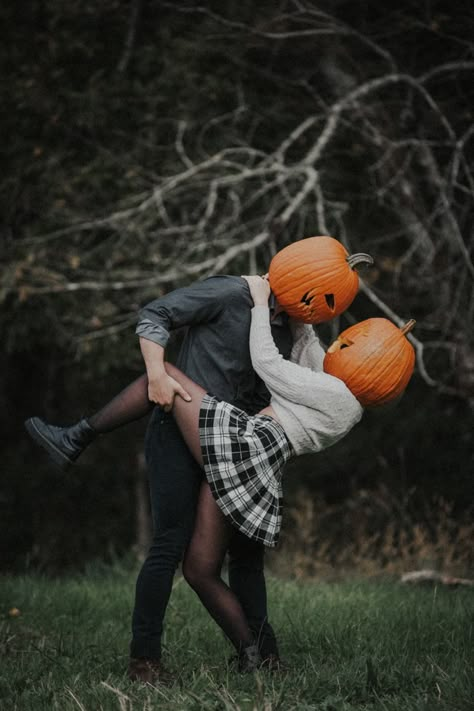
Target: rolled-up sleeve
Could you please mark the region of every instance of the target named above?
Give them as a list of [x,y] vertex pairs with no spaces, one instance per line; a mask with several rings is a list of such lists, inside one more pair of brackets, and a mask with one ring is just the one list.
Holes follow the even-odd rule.
[[170,333],[163,327],[154,323],[148,319],[142,319],[137,325],[135,332],[138,337],[152,341],[165,348],[170,337]]

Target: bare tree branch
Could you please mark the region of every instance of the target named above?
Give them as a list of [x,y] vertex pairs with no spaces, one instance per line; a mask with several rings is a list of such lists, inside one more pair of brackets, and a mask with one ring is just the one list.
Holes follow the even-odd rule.
[[[294,121],[279,131],[248,104],[243,86],[235,86],[236,105],[230,110],[205,121],[176,118],[172,139],[154,148],[167,158],[162,174],[154,174],[101,214],[92,216],[71,211],[58,229],[18,240],[13,264],[0,276],[0,295],[23,300],[61,294],[103,294],[107,307],[97,327],[80,314],[75,316],[78,330],[91,340],[117,333],[130,316],[130,301],[137,305],[154,292],[228,269],[238,272],[266,268],[270,257],[287,242],[320,233],[333,234],[354,251],[370,251],[377,265],[360,289],[376,311],[401,324],[398,308],[416,309],[421,332],[430,333],[429,346],[409,335],[416,350],[419,373],[428,386],[459,394],[469,379],[470,363],[468,352],[472,336],[469,320],[474,312],[473,217],[474,179],[469,151],[474,128],[445,101],[434,80],[440,78],[456,92],[460,76],[468,78],[474,61],[442,62],[416,77],[402,71],[384,46],[303,0],[290,0],[285,9],[251,27],[198,6],[163,5],[181,12],[205,15],[223,30],[275,47],[292,46],[304,37],[337,36],[339,52],[326,50],[326,81],[336,76],[339,85],[323,97],[306,82],[314,101],[306,112],[294,112]],[[369,56],[385,60],[371,65],[371,71],[355,70],[345,59],[356,43],[370,49]],[[142,3],[131,5],[129,54],[121,59],[127,67]],[[446,372],[435,373],[436,353],[447,365]],[[269,124],[272,128],[261,142],[257,136]]]
[[[406,323],[406,319],[402,318],[397,314],[384,302],[360,279],[360,290],[377,306],[379,310],[391,319],[397,326],[401,327]],[[417,364],[422,378],[429,386],[433,387],[439,384],[428,375],[424,362],[424,345],[410,333],[406,336],[414,346],[417,356]]]
[[121,58],[117,66],[117,71],[120,73],[124,73],[128,67],[131,59],[136,40],[137,33],[143,8],[143,0],[131,0],[129,23],[123,51]]

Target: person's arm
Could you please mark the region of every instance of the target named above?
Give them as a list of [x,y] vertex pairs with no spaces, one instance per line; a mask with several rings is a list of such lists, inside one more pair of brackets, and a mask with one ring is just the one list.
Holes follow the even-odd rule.
[[172,377],[168,376],[164,368],[164,353],[169,340],[171,331],[180,327],[212,320],[224,306],[224,301],[231,290],[231,283],[224,277],[214,277],[171,292],[147,304],[140,312],[136,332],[140,340],[140,347],[145,363],[149,382],[148,395],[150,400],[160,405],[167,411],[171,409],[176,393],[187,400],[188,395]]
[[253,367],[265,383],[273,395],[278,395],[285,399],[308,407],[320,413],[324,421],[329,424],[330,428],[341,435],[346,433],[361,417],[363,410],[360,404],[342,381],[324,372],[315,372],[310,369],[284,359],[277,349],[271,331],[268,304],[269,287],[259,277],[246,277],[255,306],[251,311],[250,350]]
[[166,411],[170,411],[173,405],[175,396],[178,395],[188,402],[192,399],[180,384],[166,373],[164,362],[164,348],[158,344],[145,338],[140,338],[140,347],[147,371],[148,381],[148,396],[149,400],[158,404]]
[[313,373],[310,369],[284,359],[275,344],[271,330],[268,300],[271,291],[267,277],[253,276],[242,277],[247,281],[254,304],[251,314],[250,340],[249,345],[253,368],[262,379],[270,390],[290,400],[313,407],[315,400],[315,386],[324,387],[325,383],[322,373]]
[[314,408],[318,405],[322,408],[329,405],[329,399],[325,395],[340,389],[340,385],[344,386],[341,381],[339,386],[336,379],[323,372],[315,372],[308,368],[284,359],[274,342],[269,321],[269,313],[268,306],[260,304],[253,307],[251,314],[252,318],[250,332],[250,351],[254,369],[266,384],[270,391],[294,402]]
[[315,332],[313,326],[290,319],[290,327],[292,331],[294,341],[291,353],[290,360],[302,366],[311,368],[314,371],[322,371],[325,354],[325,351],[321,344],[319,339]]

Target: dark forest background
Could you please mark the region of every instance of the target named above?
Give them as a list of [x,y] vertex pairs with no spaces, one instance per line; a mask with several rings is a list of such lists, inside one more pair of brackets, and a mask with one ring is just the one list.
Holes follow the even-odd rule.
[[[370,252],[376,260],[348,314],[320,330],[325,342],[353,321],[382,314],[398,322],[416,318],[417,371],[401,403],[390,411],[368,415],[343,442],[327,452],[292,463],[286,479],[288,539],[311,555],[322,531],[331,539],[329,561],[358,537],[378,543],[381,531],[389,531],[392,547],[413,545],[420,529],[444,561],[440,545],[455,544],[472,516],[474,365],[472,338],[474,307],[473,276],[474,12],[471,1],[379,2],[374,0],[169,2],[158,0],[104,0],[100,3],[34,0],[2,3],[2,181],[0,413],[1,452],[0,503],[0,559],[3,569],[59,571],[144,548],[149,528],[142,448],[145,421],[102,438],[82,457],[81,466],[66,474],[57,473],[26,437],[22,420],[36,413],[62,425],[92,411],[144,370],[133,326],[140,306],[166,291],[214,273],[247,273],[265,270],[275,250],[305,236],[332,234],[354,251]],[[445,521],[443,542],[438,539],[440,516]],[[179,345],[178,333],[169,354]]]

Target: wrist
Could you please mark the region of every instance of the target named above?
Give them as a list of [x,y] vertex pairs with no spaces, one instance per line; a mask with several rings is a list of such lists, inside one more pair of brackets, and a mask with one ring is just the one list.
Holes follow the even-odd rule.
[[149,383],[152,382],[158,382],[163,378],[167,376],[166,370],[164,368],[155,367],[147,369],[147,374]]

